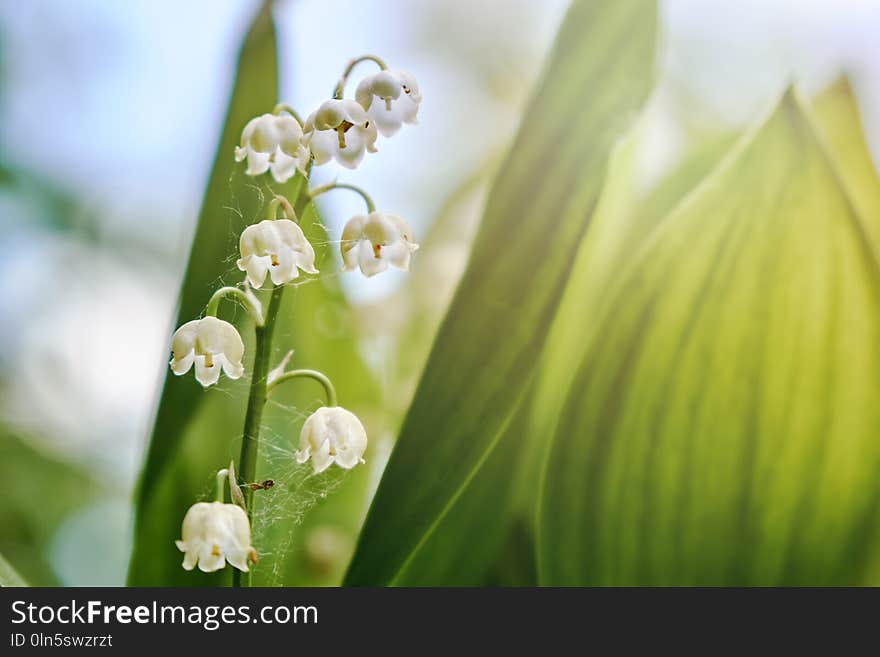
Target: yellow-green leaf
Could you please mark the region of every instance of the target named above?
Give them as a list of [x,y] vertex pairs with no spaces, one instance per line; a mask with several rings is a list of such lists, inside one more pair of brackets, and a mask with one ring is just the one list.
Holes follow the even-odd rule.
[[880,268],[858,208],[812,124],[791,92],[787,94],[768,121],[741,141],[718,168],[664,220],[629,267],[621,271],[610,298],[574,376],[546,468],[539,526],[539,572],[543,584],[648,585],[809,585],[878,583],[880,551],[880,440]]

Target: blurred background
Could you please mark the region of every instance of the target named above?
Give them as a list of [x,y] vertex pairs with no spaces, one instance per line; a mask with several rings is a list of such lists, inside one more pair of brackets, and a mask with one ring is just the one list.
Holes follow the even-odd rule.
[[[253,0],[116,2],[105,0],[7,2],[0,3],[0,220],[4,256],[0,264],[0,474],[6,488],[0,510],[0,550],[33,584],[123,585],[131,543],[131,500],[167,361],[180,281],[224,114],[240,41],[259,4]],[[430,338],[464,266],[493,167],[522,118],[519,114],[567,4],[564,0],[343,1],[280,0],[274,10],[281,55],[281,97],[305,115],[327,97],[350,56],[370,51],[415,74],[423,92],[419,126],[381,143],[382,158],[370,158],[355,172],[322,166],[317,180],[339,177],[367,188],[382,208],[408,218],[422,244],[411,276],[343,277],[346,294],[362,312],[360,331],[378,378],[386,383],[385,402],[393,413],[404,412],[430,345]],[[651,100],[639,154],[641,179],[646,188],[676,162],[692,139],[729,133],[767,111],[789,81],[815,93],[843,71],[851,75],[875,161],[880,163],[880,1],[672,0],[662,3],[664,38],[660,82]],[[357,200],[339,194],[321,208],[332,238],[348,216],[361,210]],[[336,549],[332,527],[313,532],[307,544],[317,560]],[[413,314],[423,326],[416,338],[402,332]],[[418,303],[400,304],[418,286],[427,291]],[[431,231],[438,217],[446,218],[443,231]]]

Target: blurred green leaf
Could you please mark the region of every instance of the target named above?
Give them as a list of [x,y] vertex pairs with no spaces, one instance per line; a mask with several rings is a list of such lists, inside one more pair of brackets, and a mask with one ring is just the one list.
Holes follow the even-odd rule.
[[0,525],[5,529],[0,536],[0,552],[13,562],[20,573],[31,583],[38,586],[51,586],[60,584],[51,567],[48,551],[52,538],[60,525],[68,515],[101,497],[103,493],[101,486],[79,467],[37,449],[28,442],[4,430],[0,435],[0,481],[4,482],[3,502],[0,506]]
[[860,215],[812,124],[790,92],[762,128],[741,140],[724,162],[665,218],[628,268],[620,272],[580,364],[576,368],[546,468],[539,526],[539,574],[543,584],[642,585],[817,585],[877,583],[880,534],[878,529],[880,445],[876,439],[880,423],[880,267]]
[[[177,377],[167,374],[137,499],[135,543],[129,575],[131,585],[217,585],[229,582],[229,569],[211,575],[184,571],[174,541],[179,536],[181,520],[189,505],[212,494],[214,472],[226,466],[231,458],[238,459],[249,382],[246,377],[204,390],[190,376]],[[183,287],[176,326],[201,314],[211,293],[222,282],[232,285],[243,277],[232,265],[241,229],[263,217],[267,201],[276,191],[294,199],[304,181],[300,175],[281,187],[272,185],[266,176],[254,179],[244,175],[244,164],[233,162],[233,151],[245,123],[254,116],[271,110],[277,100],[277,48],[268,2],[257,15],[241,49],[235,84],[197,227]],[[315,505],[331,508],[339,528],[353,539],[362,518],[368,473],[364,468],[333,481],[310,479],[304,466],[297,466],[293,456],[303,416],[319,404],[320,390],[304,384],[280,387],[264,413],[258,477],[275,479],[276,485],[269,491],[258,491],[254,538],[261,560],[253,575],[255,584],[318,583],[310,575],[298,572],[297,548],[311,531],[305,512]],[[287,288],[279,313],[272,362],[277,362],[288,349],[295,349],[294,363],[320,369],[334,380],[342,404],[363,416],[371,437],[383,424],[363,411],[375,401],[375,386],[358,353],[351,311],[332,271],[335,267],[327,235],[313,207],[304,212],[299,207],[303,229],[317,249],[317,266],[326,272],[319,280],[305,281]],[[233,304],[221,304],[221,316],[237,323],[245,341],[247,370],[253,349],[253,331],[247,315]],[[336,489],[324,500],[329,485]]]
[[0,556],[0,587],[28,587],[27,583],[1,553]]
[[[498,520],[505,514],[506,492],[516,445],[499,443],[527,388],[578,243],[592,216],[613,143],[627,128],[648,94],[653,76],[655,37],[655,4],[647,1],[595,2],[576,1],[568,13],[534,99],[524,114],[523,126],[492,189],[468,267],[441,328],[398,441],[376,495],[346,580],[350,584],[480,583],[484,566],[471,559],[479,548],[498,541]],[[470,504],[472,485],[495,490],[493,507]],[[502,467],[487,468],[497,457]]]

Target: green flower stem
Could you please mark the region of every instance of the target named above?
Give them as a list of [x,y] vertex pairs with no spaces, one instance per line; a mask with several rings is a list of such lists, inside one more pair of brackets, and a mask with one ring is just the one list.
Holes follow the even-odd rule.
[[[255,354],[250,391],[242,436],[241,451],[238,466],[238,474],[241,482],[256,481],[256,466],[259,444],[259,436],[263,412],[267,396],[267,380],[272,338],[284,289],[282,285],[273,289],[265,311],[265,323],[255,328]],[[244,492],[246,510],[251,521],[253,516],[254,491],[245,487]],[[233,570],[233,586],[238,587],[242,586],[241,573],[237,570]]]
[[273,220],[277,218],[277,212],[281,205],[280,197],[276,196],[269,202],[267,213],[267,218]]
[[321,186],[316,187],[308,191],[309,200],[312,201],[318,196],[334,189],[344,189],[353,191],[362,197],[367,207],[368,213],[376,212],[376,207],[371,197],[361,188],[355,185],[344,183],[332,182]]
[[307,369],[298,369],[286,372],[280,375],[267,385],[267,395],[280,384],[295,378],[304,377],[311,378],[317,381],[323,386],[327,401],[327,406],[333,407],[337,405],[337,398],[334,386],[328,377],[319,371]]
[[246,309],[258,328],[264,323],[260,309],[255,306],[251,298],[242,290],[236,287],[227,286],[217,289],[209,301],[206,308],[206,315],[216,317],[217,315],[220,300],[224,297],[229,296],[233,297],[241,303]]
[[275,195],[275,197],[270,201],[267,212],[268,219],[278,219],[278,211],[280,208],[283,212],[283,217],[299,223],[298,217],[293,207],[287,198],[281,195]]
[[[247,408],[242,436],[242,441],[237,473],[240,484],[256,481],[256,468],[259,450],[259,437],[263,412],[267,396],[267,381],[270,370],[270,361],[273,335],[285,287],[277,286],[272,291],[265,309],[265,321],[255,328],[255,353]],[[295,209],[284,196],[276,195],[269,204],[270,216],[274,216],[280,206],[288,218],[296,219],[297,209],[301,215],[310,199],[308,195],[308,177],[307,175],[296,198]],[[249,520],[253,527],[254,503],[254,490],[244,487],[245,507]],[[250,572],[246,581],[242,578],[240,570],[233,569],[233,587],[251,586]]]
[[283,112],[287,112],[289,114],[302,126],[303,122],[300,116],[290,105],[283,103],[279,103],[273,108],[272,114],[279,115]]
[[223,503],[225,500],[225,493],[226,487],[229,481],[229,473],[228,469],[222,469],[217,472],[216,477],[216,488],[215,501]]
[[334,91],[333,97],[337,99],[341,99],[346,81],[349,76],[357,64],[366,61],[373,61],[379,66],[381,70],[386,70],[389,68],[383,60],[377,56],[368,54],[354,59],[349,62]]

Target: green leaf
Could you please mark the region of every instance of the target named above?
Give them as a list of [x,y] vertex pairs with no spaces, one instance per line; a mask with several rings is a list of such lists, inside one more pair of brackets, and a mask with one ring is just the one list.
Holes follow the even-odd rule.
[[860,213],[817,133],[792,93],[787,94],[773,115],[758,131],[742,139],[716,170],[663,220],[629,267],[621,271],[573,379],[547,463],[539,523],[539,570],[541,583],[553,585],[819,585],[876,583],[880,572],[880,481],[877,476],[880,456],[880,270]]
[[[613,143],[627,128],[647,96],[652,82],[655,39],[655,4],[644,0],[590,2],[577,0],[568,13],[535,96],[525,112],[522,127],[492,189],[468,267],[441,328],[368,517],[346,580],[350,584],[476,583],[479,568],[463,567],[481,543],[497,541],[496,520],[503,515],[510,470],[499,466],[490,477],[484,468],[495,457],[504,465],[516,457],[516,445],[500,442],[527,388],[570,267],[576,246],[591,220]],[[471,485],[495,490],[493,507],[470,505]]]
[[0,555],[0,587],[26,587],[29,585],[21,576],[5,558],[1,553]]
[[727,133],[697,136],[679,162],[654,187],[641,191],[638,179],[638,156],[643,145],[649,115],[646,114],[626,138],[619,143],[612,155],[609,171],[592,224],[578,248],[571,274],[549,333],[538,373],[528,421],[529,435],[519,483],[521,504],[531,517],[535,512],[534,504],[549,441],[547,437],[555,433],[559,415],[575,374],[572,364],[582,361],[598,317],[608,298],[607,291],[668,212],[711,172],[734,142],[735,136]]

